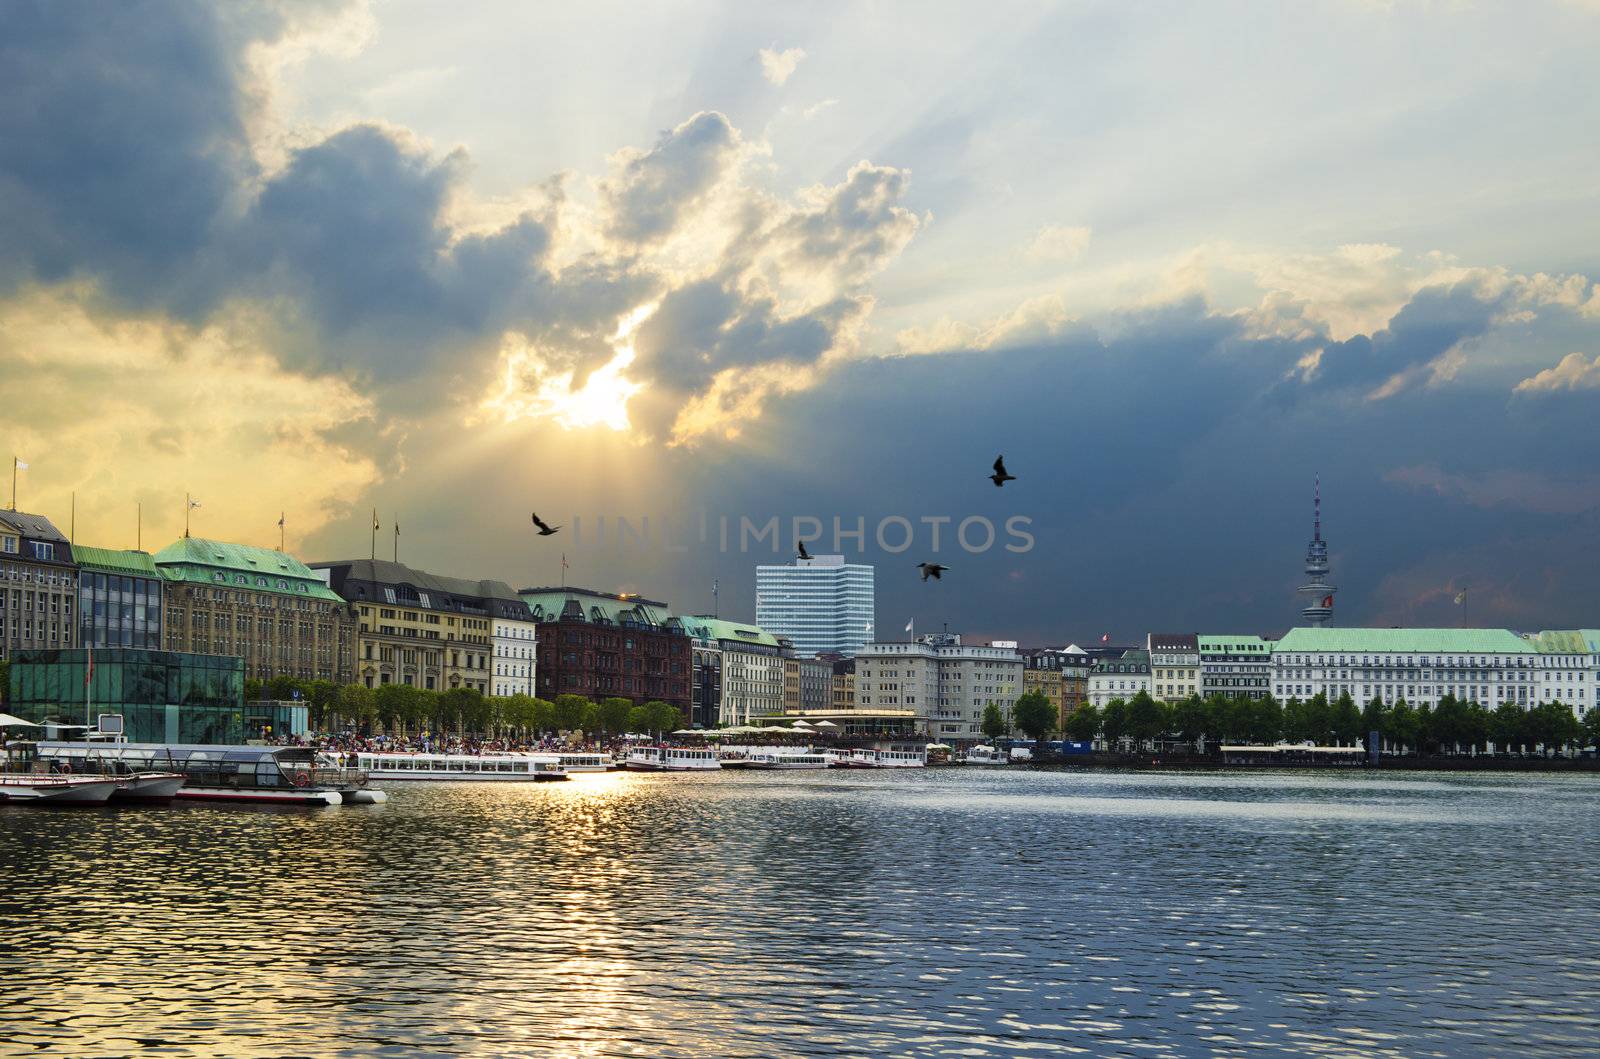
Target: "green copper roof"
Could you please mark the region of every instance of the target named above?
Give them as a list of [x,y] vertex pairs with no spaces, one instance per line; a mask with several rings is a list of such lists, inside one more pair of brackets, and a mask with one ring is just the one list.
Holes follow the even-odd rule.
[[673,617],[665,604],[633,596],[622,598],[610,594],[581,589],[545,589],[525,589],[518,594],[534,613],[535,621],[556,621],[566,609],[569,602],[575,603],[585,621],[593,621],[597,619],[619,624],[625,621],[653,625],[664,625]]
[[80,567],[91,571],[155,578],[162,576],[151,556],[143,551],[106,549],[81,545],[73,545],[74,559]]
[[1600,653],[1600,630],[1568,630],[1564,631],[1545,631],[1527,634],[1523,638],[1540,653],[1553,654],[1577,654]]
[[1215,634],[1199,636],[1200,651],[1204,653],[1255,653],[1266,654],[1270,652],[1272,644],[1259,636],[1243,634]]
[[753,623],[741,623],[705,616],[685,617],[681,620],[691,635],[703,639],[751,643],[776,648],[780,646],[776,637]]
[[157,553],[153,560],[166,580],[242,588],[340,602],[341,598],[304,564],[286,553],[252,546],[192,537],[180,539]]
[[1534,648],[1519,636],[1505,629],[1343,628],[1293,628],[1274,645],[1273,653],[1298,652],[1383,653],[1532,653]]

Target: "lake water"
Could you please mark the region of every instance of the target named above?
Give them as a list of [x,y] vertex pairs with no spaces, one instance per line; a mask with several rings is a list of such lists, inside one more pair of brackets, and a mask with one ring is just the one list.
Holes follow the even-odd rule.
[[567,783],[518,786],[393,785],[388,805],[307,811],[190,806],[82,811],[0,807],[0,1053],[72,1055],[520,1054],[681,1056],[1166,1054],[1567,1055],[1600,1051],[1600,781],[1590,777],[1334,773],[1127,773],[941,769],[909,772],[579,776]]

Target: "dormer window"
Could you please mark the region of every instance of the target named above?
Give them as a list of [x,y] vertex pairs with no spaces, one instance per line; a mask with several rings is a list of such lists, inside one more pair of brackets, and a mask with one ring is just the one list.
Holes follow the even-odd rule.
[[11,554],[16,554],[18,551],[18,537],[7,535],[5,536],[0,536],[0,552]]
[[54,560],[53,543],[47,542],[33,542],[33,550],[35,559],[48,560]]

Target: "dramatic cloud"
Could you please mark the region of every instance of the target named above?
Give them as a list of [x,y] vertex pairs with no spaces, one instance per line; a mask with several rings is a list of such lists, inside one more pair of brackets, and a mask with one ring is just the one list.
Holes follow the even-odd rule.
[[1086,226],[1071,226],[1049,225],[1040,229],[1028,247],[1026,253],[1030,260],[1045,262],[1068,262],[1077,259],[1087,250],[1091,237],[1091,229]]
[[720,113],[700,113],[663,135],[650,151],[624,150],[612,159],[618,173],[602,185],[602,195],[609,214],[608,231],[618,238],[634,242],[646,242],[670,235],[693,208],[701,204],[717,183],[727,175],[741,145],[740,135]]
[[795,71],[801,61],[807,56],[803,49],[796,47],[778,51],[775,47],[759,49],[759,57],[764,77],[774,85],[783,85]]
[[1590,390],[1600,389],[1600,355],[1591,361],[1579,352],[1568,353],[1555,367],[1545,369],[1517,384],[1514,392],[1523,393]]

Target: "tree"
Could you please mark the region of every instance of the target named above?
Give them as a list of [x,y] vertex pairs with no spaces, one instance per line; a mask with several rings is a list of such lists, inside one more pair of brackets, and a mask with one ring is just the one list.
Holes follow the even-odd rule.
[[1103,735],[1108,745],[1117,746],[1128,732],[1128,705],[1125,700],[1117,698],[1109,701],[1102,711],[1101,718]]
[[1347,743],[1359,745],[1362,737],[1362,721],[1361,714],[1350,695],[1346,693],[1340,696],[1329,710],[1329,725],[1332,738],[1342,745]]
[[554,701],[553,725],[557,730],[570,731],[580,729],[588,715],[591,705],[590,700],[583,696],[571,693],[559,695]]
[[681,727],[684,722],[682,709],[672,704],[661,700],[652,700],[644,704],[643,708],[648,731],[663,735]]
[[981,730],[985,736],[992,740],[1004,736],[1009,729],[1001,709],[998,704],[991,702],[984,709],[981,725]]
[[[1083,702],[1067,718],[1065,728],[1069,738],[1077,742],[1091,742],[1100,731],[1101,721],[1100,712],[1091,703]],[[1600,716],[1600,710],[1596,710],[1595,716]]]
[[529,709],[529,727],[534,731],[542,734],[551,731],[555,726],[555,710],[553,702],[534,696]]
[[1310,724],[1305,703],[1297,697],[1291,697],[1282,707],[1282,734],[1284,739],[1291,742],[1301,742],[1310,738]]
[[1250,728],[1248,737],[1251,742],[1261,744],[1270,744],[1283,737],[1283,711],[1273,696],[1267,695],[1251,703],[1250,712]]
[[1197,753],[1201,751],[1201,741],[1208,733],[1221,730],[1214,723],[1222,719],[1218,716],[1219,710],[1195,694],[1175,706],[1172,711],[1172,728],[1179,737],[1193,744]]
[[243,685],[243,693],[244,701],[249,702],[257,701],[263,698],[264,685],[261,680],[254,678],[247,678]]
[[1419,734],[1418,729],[1419,719],[1415,710],[1407,704],[1404,698],[1400,698],[1388,712],[1388,738],[1403,749],[1417,747]]
[[1169,729],[1169,714],[1165,704],[1156,700],[1146,691],[1141,690],[1128,702],[1127,734],[1140,744],[1149,743],[1162,735]]
[[374,689],[374,702],[377,718],[387,728],[395,728],[403,736],[409,726],[417,722],[421,717],[423,703],[420,690],[408,684],[387,684]]
[[1380,734],[1380,739],[1385,731],[1387,722],[1387,711],[1380,696],[1375,695],[1364,708],[1362,714],[1362,728],[1364,734],[1377,730]]
[[365,730],[377,717],[377,709],[373,689],[357,683],[350,683],[338,688],[338,711],[343,718]]
[[435,715],[438,728],[454,727],[459,733],[473,732],[480,733],[486,729],[488,718],[485,696],[475,688],[456,687],[439,694]]
[[265,683],[264,692],[266,698],[280,701],[293,699],[296,691],[301,690],[299,683],[293,678],[285,675],[279,675],[273,677]]
[[1586,714],[1581,733],[1584,742],[1588,745],[1600,747],[1600,707],[1591,707]]
[[1490,717],[1490,734],[1498,753],[1509,753],[1522,750],[1527,742],[1526,734],[1527,711],[1514,703],[1507,701],[1500,704]]
[[1027,735],[1036,743],[1041,743],[1055,728],[1057,718],[1055,708],[1043,691],[1036,689],[1019,696],[1012,708],[1012,719],[1015,727]]
[[595,709],[595,725],[602,735],[616,735],[621,734],[630,727],[629,720],[633,705],[630,699],[619,697],[609,697],[602,700]]

